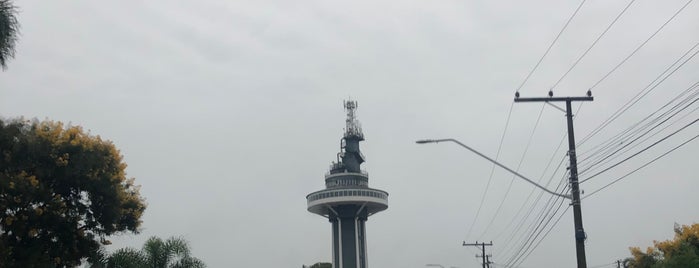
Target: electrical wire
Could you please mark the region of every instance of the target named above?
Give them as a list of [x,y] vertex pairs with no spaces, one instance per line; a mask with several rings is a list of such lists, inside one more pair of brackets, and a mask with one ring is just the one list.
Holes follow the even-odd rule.
[[[573,19],[578,13],[586,1],[587,0],[583,0],[577,7],[573,13],[568,19],[562,28],[548,47],[544,53],[539,59],[535,65],[529,72],[525,78],[520,84],[514,92],[519,92],[529,79],[532,75],[538,68],[544,59],[549,53],[553,47],[567,28]],[[493,165],[485,191],[482,197],[480,202],[479,207],[472,223],[470,226],[466,236],[468,239],[476,222],[479,216],[489,187],[491,183],[494,172],[495,166]],[[501,137],[500,143],[498,147],[498,151],[495,159],[497,160],[499,156],[502,146],[506,132],[508,128],[510,119],[512,112],[514,102],[513,104],[511,104],[507,119],[505,128]]]
[[577,59],[569,68],[554,84],[551,88],[556,88],[559,84],[577,65],[591,50],[602,38],[612,27],[636,0],[631,0],[625,7],[614,19],[605,29],[594,41]]
[[[545,229],[562,206],[565,203],[566,199],[560,197],[556,197],[556,199],[560,199],[558,206],[548,218],[544,224],[543,220],[539,222],[535,230],[529,237],[522,245],[516,254],[511,257],[506,263],[514,265],[521,260],[525,253],[529,250],[536,239],[540,236],[544,229]],[[536,232],[536,234],[533,233]]]
[[[562,28],[558,33],[554,39],[547,48],[543,55],[539,59],[533,68],[529,72],[525,78],[520,84],[514,92],[519,92],[526,83],[537,69],[559,39],[570,23],[577,14],[587,0],[583,0],[578,6],[573,13],[568,19]],[[486,188],[480,202],[479,207],[472,223],[470,226],[466,236],[468,239],[476,222],[479,216],[489,187],[491,183],[495,168],[493,164]],[[510,110],[507,117],[506,122],[505,128],[501,137],[500,142],[497,153],[495,158],[497,161],[501,150],[505,135],[508,128],[513,107],[514,102],[510,107]]]
[[[532,203],[524,217],[516,226],[518,226],[510,234],[511,238],[516,235],[527,220],[533,213],[535,207],[543,195],[541,191],[533,203]],[[523,208],[528,204],[531,197],[535,190],[536,189],[532,189],[529,194],[526,201],[522,205],[516,214],[508,224],[503,231],[498,234],[493,240],[498,240],[504,234],[506,230],[510,228],[514,222],[517,217],[521,214]],[[567,136],[567,131],[562,137],[557,147],[551,157],[546,167],[542,173],[541,177],[542,179],[545,175],[559,149],[560,149]],[[544,187],[548,187],[556,174],[561,167],[568,155],[565,154],[550,177],[548,181]],[[575,114],[578,114],[582,107],[583,102],[581,102],[576,111]],[[557,186],[556,190],[559,188]]]
[[[531,246],[536,240],[547,225],[560,208],[563,202],[559,206],[543,227],[544,228],[538,229],[542,222],[541,220],[534,231],[539,230],[536,234],[525,242],[517,253],[516,253],[506,262],[505,267],[511,267],[516,265],[514,264],[521,264],[534,250],[555,226],[565,213],[561,214],[560,216],[547,232],[541,240],[540,239],[532,249]],[[676,13],[667,21],[654,33],[628,56],[617,65],[601,79],[596,82],[590,89],[594,88],[602,82],[622,65],[655,36],[693,0],[690,0]],[[586,52],[580,57],[578,59],[554,85],[552,88],[556,87],[580,61],[599,40],[600,36]],[[622,12],[621,14],[623,14],[633,1],[632,0]],[[528,80],[533,70],[527,77],[520,87]],[[603,33],[602,36],[610,28],[608,27]],[[538,68],[539,61],[534,69]],[[615,23],[619,16],[614,21]]]
[[637,52],[654,37],[670,22],[690,4],[694,0],[690,0],[686,3],[676,12],[659,28],[655,32],[633,51],[599,80],[590,87],[590,90],[595,88],[597,86],[622,65]]
[[628,157],[613,165],[591,176],[586,179],[581,181],[580,183],[583,183],[611,169],[644,152],[656,145],[664,141],[674,135],[685,129],[698,121],[699,121],[699,117],[693,121],[689,123],[681,128],[666,136],[652,144],[641,150]]
[[558,201],[558,207],[554,210],[549,209],[549,210],[546,214],[545,221],[544,223],[543,218],[532,233],[522,245],[519,251],[510,259],[510,263],[515,264],[518,262],[531,247],[534,242],[540,236],[543,231],[549,224],[553,218],[558,212],[566,200],[562,198],[556,198],[559,200],[555,200],[553,204]]
[[564,211],[558,218],[551,227],[537,243],[527,254],[519,263],[520,264],[529,257],[529,256],[540,244],[549,234],[555,227],[563,217],[564,216],[565,216],[570,206],[568,206]]
[[[688,116],[692,114],[696,111],[699,110],[699,106],[693,109],[693,110],[679,118],[673,122],[667,125],[655,133],[646,138],[640,142],[635,144],[626,150],[622,152],[621,151],[621,155],[625,154],[631,150],[632,149],[645,142],[656,135],[660,133],[671,126],[673,126],[684,119]],[[613,157],[607,161],[597,166],[601,166],[607,164],[607,162],[617,158],[618,157]],[[595,167],[593,167],[591,170],[595,169]]]
[[[511,251],[515,249],[515,245],[526,240],[526,234],[535,232],[537,223],[543,220],[553,207],[553,204],[557,201],[556,196],[550,195],[541,208],[538,213],[534,213],[534,209],[539,200],[529,208],[528,214],[536,215],[528,225],[523,221],[518,228],[519,228],[511,237],[502,252],[497,255],[512,256],[516,255]],[[558,192],[560,188],[564,192],[568,187],[566,179],[569,173],[568,169],[562,175],[554,191]],[[527,226],[523,232],[518,231],[523,226]],[[544,194],[540,193],[539,198]]]
[[[697,42],[679,58],[669,66],[659,75],[643,89],[630,99],[621,107],[594,129],[578,142],[578,146],[582,145],[599,132],[615,120],[649,93],[655,89],[660,83],[664,82],[667,78],[673,74],[680,68],[690,59],[694,57],[697,53],[696,52],[676,68],[669,74],[658,83],[653,86],[654,83],[662,78],[668,71],[685,57],[698,46],[699,46],[699,42]],[[594,147],[589,150],[597,149]],[[584,152],[579,155],[583,155],[586,153]]]
[[[546,105],[542,104],[540,111],[533,128],[529,138],[516,169],[514,170],[518,173],[526,157],[527,153],[539,124],[541,117],[542,117],[545,106]],[[504,203],[505,202],[514,182],[514,181],[517,176],[513,175],[506,191],[499,205],[490,221],[484,230],[479,237],[478,240],[481,240],[485,234],[493,224],[500,212]]]
[[[581,171],[580,174],[583,174],[598,166],[603,163],[606,163],[605,160],[612,159],[616,158],[619,154],[618,153],[622,150],[630,146],[634,147],[638,145],[637,141],[645,136],[655,129],[663,124],[698,101],[699,98],[696,98],[691,102],[675,112],[671,115],[658,123],[654,126],[644,132],[629,142],[625,142],[623,146],[608,154],[605,157],[598,160]],[[651,122],[650,123],[660,120],[663,116],[672,111],[672,110],[662,115]],[[699,92],[698,92],[691,97],[699,95]],[[651,137],[659,133],[657,132],[653,134],[652,133]],[[677,105],[683,104],[683,102]],[[646,125],[650,127],[650,124]],[[628,151],[627,149],[624,153]]]
[[604,186],[596,190],[582,198],[583,199],[587,198],[597,193],[614,184],[627,177],[640,170],[671,153],[681,147],[687,144],[695,139],[699,137],[699,135],[696,135],[677,146],[657,157],[648,162],[641,166],[622,176],[618,178]]
[[[678,113],[688,108],[693,102],[686,105],[685,104],[696,98],[699,93],[699,81],[682,92],[674,98],[655,111],[618,134],[606,145],[591,155],[582,159],[580,163],[592,162],[596,164],[602,159],[614,153],[609,153],[623,144],[625,146],[635,141],[627,142],[627,140],[631,139],[657,122],[671,114],[670,116],[660,123],[660,125]],[[654,117],[653,116],[660,112],[668,106],[682,97],[685,97],[683,99],[659,115]],[[695,92],[686,97],[685,95],[693,91]],[[685,107],[680,108],[683,104]],[[591,164],[587,166],[594,165],[595,164]],[[675,114],[670,113],[675,112]]]
[[[501,232],[492,239],[497,241],[505,232],[505,230],[509,229],[522,212],[524,208],[528,203],[536,189],[533,188],[530,192],[525,202],[523,202],[515,215]],[[566,136],[564,134],[563,138],[556,149],[543,173],[540,177],[540,180],[536,182],[539,183],[543,178],[553,160],[564,141]],[[543,186],[547,188],[554,177],[555,173],[550,176],[548,182]],[[557,166],[556,171],[561,167],[566,157],[562,157],[561,160]],[[522,220],[525,221],[532,214],[525,214],[525,218]],[[539,199],[538,197],[532,205],[532,211],[533,207]],[[544,191],[540,191],[539,197],[543,195]],[[512,234],[516,233],[519,228],[515,228],[515,230]],[[516,226],[522,226],[521,224]]]
[[526,77],[517,88],[515,92],[519,92],[520,90],[529,79],[534,72],[539,66],[545,57],[547,56],[551,49],[558,40],[562,34],[566,29],[570,23],[582,7],[586,0],[583,0],[576,9],[566,22],[562,29],[559,32],[555,38],[548,47],[545,52],[540,58],[535,65],[530,71]]
[[604,264],[596,265],[588,267],[589,268],[598,268],[610,266],[617,264],[616,262],[612,262],[614,263],[610,263]]
[[[488,181],[484,192],[481,199],[478,209],[474,218],[467,232],[466,239],[468,240],[475,224],[479,216],[487,194],[490,187],[496,166],[492,165]],[[495,160],[497,161],[500,155],[505,136],[508,128],[514,105],[514,101],[510,107],[503,132],[501,136],[496,155]]]
[[[591,154],[581,159],[579,162],[584,163],[590,161],[595,161],[589,159],[598,159],[603,157],[603,153],[608,152],[614,149],[613,147],[623,142],[630,137],[643,130],[669,112],[666,112],[662,115],[657,117],[644,125],[638,128],[637,127],[648,120],[656,114],[670,105],[696,88],[699,82],[696,82],[655,111],[626,129],[601,144],[605,145]],[[682,101],[683,102],[691,98],[691,96]],[[676,104],[671,110],[677,108]]]
[[[557,200],[554,196],[550,196],[543,205],[538,213],[534,213],[534,209],[541,199],[543,192],[541,192],[534,203],[530,208],[527,214],[530,215],[536,215],[528,225],[525,225],[526,219],[521,222],[518,227],[512,235],[505,247],[499,255],[512,257],[516,255],[516,253],[511,251],[517,251],[515,245],[526,243],[527,238],[526,234],[534,233],[538,227],[537,222],[540,224],[550,212]],[[567,189],[566,178],[569,173],[567,170],[563,175],[555,189],[557,192],[563,185],[563,190]],[[527,226],[522,233],[520,231],[522,226]]]
[[[520,237],[516,240],[521,241],[524,239],[524,234],[530,232],[534,226],[534,223],[542,218],[545,211],[545,209],[543,209],[530,225],[524,230],[530,230],[520,234],[520,230],[525,226],[527,221],[532,215],[537,215],[534,213],[534,209],[541,199],[543,192],[540,192],[535,200],[531,205],[528,210],[525,217],[517,224],[513,232],[511,232],[510,237]],[[557,167],[551,175],[548,182],[546,184],[547,188],[553,178],[557,174],[568,155],[566,154],[562,158]],[[558,192],[558,190],[563,184],[566,180],[565,179],[568,173],[567,169],[563,175],[562,179],[554,191]],[[509,242],[511,243],[506,243],[506,247],[504,248],[503,252],[508,252],[513,249],[510,247],[516,243]],[[564,134],[561,141],[555,151],[559,151],[558,150],[567,136],[567,134]],[[575,113],[576,115],[580,111],[582,107],[582,102],[578,107]],[[502,236],[507,228],[501,232],[494,240],[498,240],[500,236]],[[552,198],[549,199],[543,207],[548,207],[548,204],[551,202]],[[547,170],[551,162],[552,158],[547,165]],[[533,191],[529,193],[531,197]],[[529,199],[523,204],[528,203]]]

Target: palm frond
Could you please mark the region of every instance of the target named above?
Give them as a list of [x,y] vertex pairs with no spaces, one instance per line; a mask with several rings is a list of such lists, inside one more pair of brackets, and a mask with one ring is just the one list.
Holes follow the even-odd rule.
[[19,24],[16,17],[17,9],[11,2],[10,0],[0,0],[0,69],[6,69],[7,65],[7,61],[15,56],[15,45],[18,39],[19,31]]
[[146,260],[147,258],[140,251],[130,248],[123,248],[116,251],[110,255],[107,261],[107,267],[112,268],[138,268],[147,267]]

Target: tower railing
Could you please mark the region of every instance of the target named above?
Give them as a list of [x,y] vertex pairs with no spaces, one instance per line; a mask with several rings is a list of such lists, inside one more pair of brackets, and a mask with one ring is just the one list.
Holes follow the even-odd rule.
[[[335,173],[331,173],[331,171],[327,171],[325,174],[326,177],[330,175],[341,174],[347,173],[348,174],[360,174],[365,176],[368,177],[369,175],[367,171],[362,169],[360,172],[349,172],[347,171]],[[332,170],[333,166],[334,165],[330,165],[330,170]]]

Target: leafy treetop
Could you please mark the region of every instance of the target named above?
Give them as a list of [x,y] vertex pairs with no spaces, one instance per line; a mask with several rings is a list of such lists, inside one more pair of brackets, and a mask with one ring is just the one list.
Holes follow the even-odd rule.
[[625,260],[625,267],[634,268],[676,268],[699,267],[699,222],[690,226],[686,225],[681,226],[675,225],[675,235],[673,239],[664,241],[654,241],[654,246],[646,248],[645,252],[638,247],[630,247],[632,257]]
[[79,126],[64,126],[61,122],[15,120],[5,121],[0,118],[0,267],[73,267],[79,265],[82,259],[94,254],[102,245],[109,244],[107,236],[122,232],[137,232],[141,222],[140,218],[146,207],[133,178],[127,179],[125,171],[126,166],[119,152],[111,142],[85,132]]

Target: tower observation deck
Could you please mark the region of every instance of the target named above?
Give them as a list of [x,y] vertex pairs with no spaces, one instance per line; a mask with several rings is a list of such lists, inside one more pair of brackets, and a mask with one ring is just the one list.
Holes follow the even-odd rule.
[[329,171],[325,176],[325,183],[326,189],[314,192],[306,196],[308,211],[328,218],[332,225],[332,246],[333,254],[332,258],[333,268],[368,268],[367,257],[365,224],[369,216],[384,210],[388,208],[388,193],[381,190],[369,188],[368,183],[368,174],[359,167],[366,160],[359,148],[359,142],[364,140],[364,135],[355,114],[357,107],[357,101],[345,101],[344,105],[347,115],[345,131],[340,143],[340,151],[337,155],[337,160],[330,165]]

